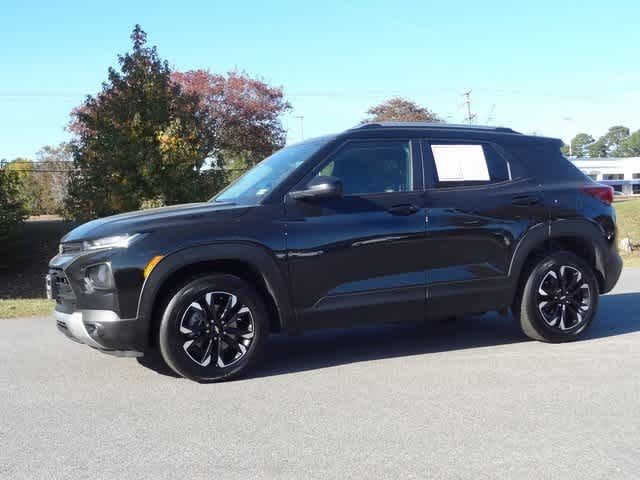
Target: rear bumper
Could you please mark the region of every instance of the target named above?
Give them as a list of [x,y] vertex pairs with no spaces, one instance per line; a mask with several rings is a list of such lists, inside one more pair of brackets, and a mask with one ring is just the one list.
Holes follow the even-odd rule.
[[120,319],[115,312],[107,310],[81,310],[70,313],[54,310],[54,316],[58,329],[70,339],[107,353],[119,356],[138,357],[144,354],[135,348],[136,330],[136,320]]
[[617,249],[613,248],[610,253],[604,266],[603,278],[602,293],[607,293],[613,289],[620,277],[623,266],[623,261],[618,252]]

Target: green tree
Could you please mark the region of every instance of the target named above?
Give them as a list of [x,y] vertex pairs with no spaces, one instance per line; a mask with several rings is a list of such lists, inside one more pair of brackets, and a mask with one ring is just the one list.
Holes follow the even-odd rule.
[[578,133],[571,141],[571,152],[573,156],[580,158],[588,156],[589,153],[588,148],[590,144],[594,143],[595,139],[590,135],[586,133]]
[[137,24],[131,35],[132,51],[118,57],[119,70],[110,67],[107,80],[98,96],[88,96],[84,103],[72,113],[70,128],[75,135],[72,145],[74,169],[70,182],[66,205],[70,215],[77,218],[88,218],[138,209],[143,202],[160,198],[165,203],[170,204],[198,199],[200,192],[200,169],[215,144],[216,128],[203,112],[197,95],[185,93],[171,78],[171,72],[167,62],[160,59],[156,48],[147,46],[146,33]]
[[50,196],[47,181],[38,174],[36,162],[22,158],[17,158],[7,164],[7,170],[15,173],[17,181],[15,185],[17,189],[17,196],[29,216],[53,213],[49,211],[52,201]]
[[40,149],[36,154],[36,160],[37,180],[45,185],[51,202],[47,207],[47,213],[51,213],[60,214],[64,213],[64,203],[67,193],[69,180],[73,170],[72,152],[70,144],[64,142],[56,146],[46,146]]
[[68,181],[72,168],[69,145],[64,142],[57,147],[46,146],[37,152],[35,161],[22,158],[17,158],[9,162],[6,167],[9,171],[15,172],[18,180],[18,195],[29,215],[58,214],[63,213]]
[[5,257],[10,249],[6,248],[14,239],[22,222],[26,219],[27,213],[20,198],[19,192],[20,180],[17,172],[6,169],[0,169],[0,244],[3,248],[0,249],[0,256]]
[[396,121],[403,122],[443,122],[440,118],[426,107],[422,107],[410,100],[399,97],[394,97],[371,108],[367,112],[368,116],[363,123],[370,122]]
[[608,157],[608,150],[607,145],[604,139],[600,138],[599,140],[594,142],[587,146],[588,156],[593,158],[604,157]]
[[630,131],[627,127],[618,125],[616,126],[610,127],[606,134],[601,138],[606,146],[608,156],[620,156],[621,152],[620,148],[622,144],[630,135]]
[[621,144],[619,149],[620,151],[620,156],[627,157],[640,157],[640,129],[626,138]]

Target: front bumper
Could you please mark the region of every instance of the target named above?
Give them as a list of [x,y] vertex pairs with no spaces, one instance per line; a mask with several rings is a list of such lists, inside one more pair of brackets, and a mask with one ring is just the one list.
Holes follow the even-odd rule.
[[54,310],[53,315],[56,321],[58,329],[68,337],[73,340],[104,352],[118,356],[135,357],[141,356],[144,354],[133,347],[136,336],[136,320],[120,319],[115,312],[107,310],[81,310],[70,313]]
[[82,282],[84,277],[83,266],[87,264],[106,263],[108,259],[95,256],[102,253],[98,252],[96,255],[76,257],[69,255],[58,255],[52,260],[46,279],[46,295],[57,302],[53,314],[59,330],[73,340],[104,352],[120,356],[141,356],[146,346],[139,340],[145,337],[139,333],[140,323],[134,318],[121,318],[122,313],[115,291],[95,292],[90,293],[84,290]]

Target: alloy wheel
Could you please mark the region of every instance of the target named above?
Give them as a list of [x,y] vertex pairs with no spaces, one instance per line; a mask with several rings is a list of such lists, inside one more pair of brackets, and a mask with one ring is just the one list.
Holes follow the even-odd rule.
[[251,310],[236,295],[222,291],[212,291],[201,295],[188,305],[181,317],[179,331],[183,350],[192,361],[203,367],[207,367],[213,364],[219,368],[228,367],[238,362],[247,352],[254,338],[255,328],[254,320]]
[[589,283],[580,270],[572,266],[562,265],[550,269],[543,277],[537,290],[536,301],[538,310],[547,327],[564,332],[577,329],[585,320],[591,308],[592,298]]

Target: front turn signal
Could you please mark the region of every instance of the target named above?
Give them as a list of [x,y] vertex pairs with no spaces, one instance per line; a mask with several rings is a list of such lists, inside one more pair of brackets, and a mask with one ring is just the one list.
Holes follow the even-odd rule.
[[164,257],[165,256],[154,256],[148,263],[144,269],[143,274],[143,275],[145,279],[150,275],[152,271],[156,266]]

